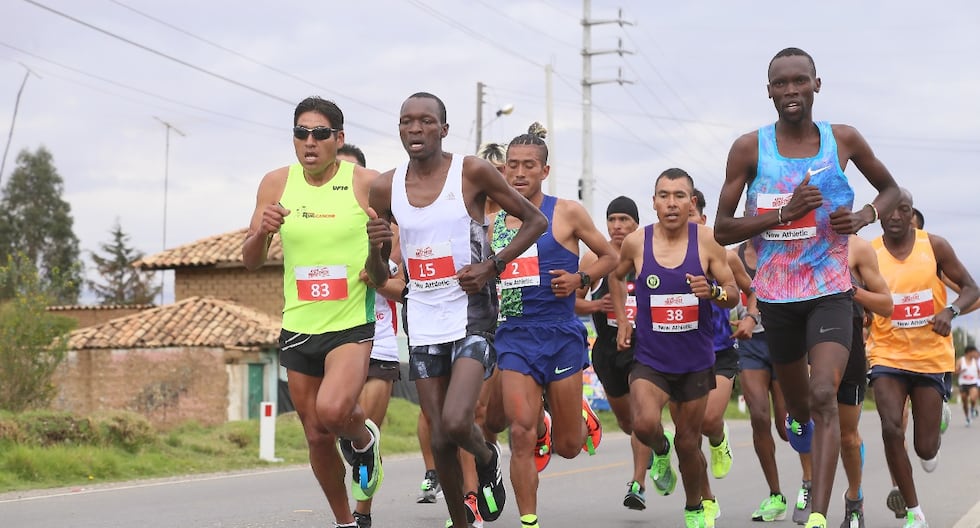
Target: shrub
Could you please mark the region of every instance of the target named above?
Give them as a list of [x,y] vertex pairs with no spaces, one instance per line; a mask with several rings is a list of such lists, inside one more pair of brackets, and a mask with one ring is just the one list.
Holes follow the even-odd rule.
[[114,411],[97,415],[95,419],[102,439],[106,445],[118,447],[132,453],[137,453],[144,446],[153,444],[156,440],[156,433],[147,419],[139,414],[126,411]]
[[98,432],[92,425],[91,421],[85,417],[77,417],[67,412],[44,410],[24,412],[17,419],[21,428],[26,432],[27,441],[43,446],[48,446],[62,444],[89,444],[98,440]]

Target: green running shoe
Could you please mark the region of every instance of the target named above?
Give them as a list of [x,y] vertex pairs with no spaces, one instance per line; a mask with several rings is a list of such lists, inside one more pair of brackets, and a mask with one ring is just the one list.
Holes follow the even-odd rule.
[[705,524],[706,528],[715,528],[715,520],[720,517],[721,513],[717,498],[713,499],[702,499],[702,506],[704,513]]
[[760,506],[752,515],[752,521],[770,522],[781,520],[786,518],[787,505],[785,497],[781,494],[770,495],[770,496],[763,501]]
[[653,463],[649,473],[655,489],[657,493],[664,496],[668,495],[674,491],[676,484],[677,478],[671,462],[671,457],[673,450],[673,445],[674,433],[665,430],[664,435],[668,444],[668,452],[662,455],[653,452]]
[[717,446],[711,446],[709,441],[710,461],[710,465],[713,477],[717,479],[724,478],[729,472],[732,466],[733,458],[729,442],[729,432],[727,424],[724,425],[724,435],[721,443]]
[[623,505],[632,510],[642,511],[646,508],[644,490],[639,482],[635,481],[631,481],[627,487],[627,492],[624,498]]
[[707,528],[705,510],[702,508],[693,511],[685,509],[684,513],[685,521],[685,528]]

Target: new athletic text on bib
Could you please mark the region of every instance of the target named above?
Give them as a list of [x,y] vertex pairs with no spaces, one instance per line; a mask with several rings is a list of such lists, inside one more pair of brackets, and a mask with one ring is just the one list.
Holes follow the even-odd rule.
[[419,291],[426,291],[450,287],[459,283],[455,277],[456,270],[449,241],[425,246],[409,248],[409,255],[407,259],[407,263],[411,287]]
[[673,333],[678,332],[685,332],[698,329],[699,320],[699,302],[695,294],[676,294],[672,295],[650,295],[650,312],[653,331]]
[[[814,237],[817,233],[816,220],[816,210],[812,210],[801,218],[775,226],[762,233],[762,237],[767,240],[800,240]],[[758,196],[758,216],[776,210],[789,203],[792,194],[760,194]]]
[[893,312],[891,318],[892,324],[898,328],[913,328],[928,325],[934,314],[934,302],[931,288],[911,293],[893,293]]
[[518,288],[526,286],[536,286],[540,285],[540,274],[537,245],[536,243],[531,246],[515,259],[508,263],[505,270],[499,276],[501,289],[509,289]]
[[331,266],[320,266],[298,267],[294,268],[298,299],[302,301],[332,301],[348,299],[347,265],[333,265]]
[[[633,282],[626,282],[627,294],[625,306],[626,314],[631,326],[635,328],[635,322],[637,310],[637,301],[635,295],[635,287]],[[618,323],[616,319],[616,314],[612,311],[608,311],[606,315],[607,324],[612,327],[618,327]]]

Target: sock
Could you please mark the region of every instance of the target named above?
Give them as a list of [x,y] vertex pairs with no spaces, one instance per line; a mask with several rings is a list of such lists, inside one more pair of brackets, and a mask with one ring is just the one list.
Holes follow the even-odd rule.
[[859,486],[857,496],[857,500],[863,500],[863,489],[860,487]]
[[694,506],[685,506],[685,510],[688,511],[703,511],[703,507],[701,503],[698,504]]
[[920,505],[911,508],[907,508],[907,512],[912,512],[915,518],[919,520],[925,520],[925,517]]
[[520,521],[521,519],[522,526],[529,527],[538,527],[538,519],[536,514],[526,514],[520,516]]
[[863,470],[865,462],[865,445],[862,439],[862,443],[860,445],[861,467],[862,471]]
[[346,524],[340,524],[335,522],[334,525],[337,528],[357,528],[358,526],[356,522],[356,521]]
[[359,448],[352,446],[355,452],[362,453],[366,452],[371,449],[371,448],[375,443],[375,438],[372,432],[368,428],[369,435],[371,438],[368,443],[364,448]]

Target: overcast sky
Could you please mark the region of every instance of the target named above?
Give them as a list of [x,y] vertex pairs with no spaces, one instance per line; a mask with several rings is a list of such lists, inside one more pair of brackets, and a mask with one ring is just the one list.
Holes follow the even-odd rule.
[[[506,141],[547,117],[545,64],[553,65],[552,173],[560,197],[574,198],[582,168],[582,92],[583,2],[568,0],[428,0],[336,2],[275,2],[95,0],[0,0],[0,132],[5,140],[26,68],[34,72],[24,87],[2,183],[6,184],[20,149],[47,146],[63,179],[83,251],[96,250],[117,218],[138,249],[150,255],[163,247],[166,122],[171,124],[166,221],[167,248],[248,225],[258,182],[267,171],[295,161],[290,134],[293,107],[312,93],[335,100],[345,113],[347,141],[362,146],[371,168],[388,170],[406,159],[396,134],[399,104],[413,91],[430,91],[445,99],[451,129],[444,148],[461,154],[475,151],[476,82],[486,83],[483,139]],[[792,45],[812,53],[823,84],[815,102],[814,118],[856,126],[902,186],[911,189],[929,230],[948,238],[973,274],[980,277],[978,178],[973,172],[980,164],[980,4],[968,1],[910,2],[621,2],[592,0],[591,19],[616,20],[620,6],[627,25],[593,25],[592,50],[625,49],[631,53],[593,56],[592,80],[628,80],[593,86],[593,170],[598,183],[592,212],[599,222],[610,199],[625,193],[639,202],[642,223],[652,222],[652,178],[671,165],[687,169],[707,196],[712,224],[729,148],[736,136],[775,120],[776,114],[765,94],[767,64],[776,51]],[[873,189],[855,169],[848,168],[858,205],[874,198]],[[513,114],[495,117],[495,110],[513,103]],[[881,233],[876,225],[860,233],[868,239]]]

